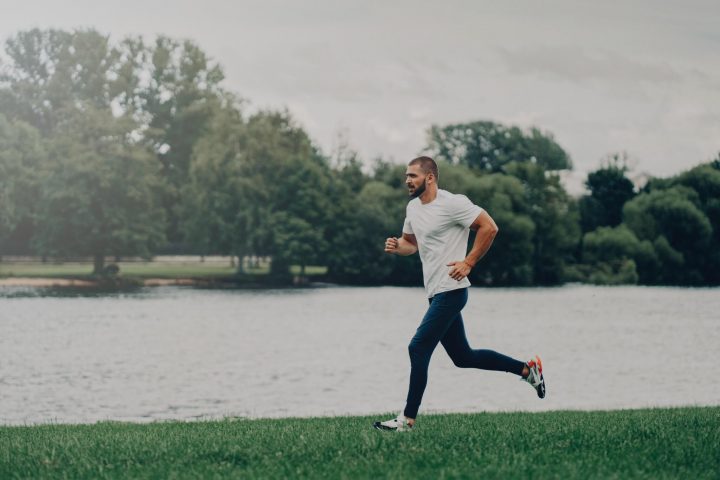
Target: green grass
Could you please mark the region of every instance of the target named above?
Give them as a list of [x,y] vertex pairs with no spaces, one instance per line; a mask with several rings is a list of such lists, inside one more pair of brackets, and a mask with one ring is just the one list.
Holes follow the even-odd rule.
[[369,425],[375,417],[347,417],[265,420],[235,420],[138,424],[106,422],[90,425],[48,425],[21,427],[0,427],[0,478],[304,478],[616,478],[720,478],[720,407],[596,412],[569,412],[431,415],[421,416],[416,430],[405,434],[374,431]]
[[56,278],[78,276],[91,274],[93,269],[92,264],[86,263],[65,263],[61,264],[45,263],[12,263],[2,262],[0,265],[0,277],[7,277],[11,276],[18,277],[37,277]]
[[[232,266],[214,263],[190,262],[175,263],[163,262],[119,262],[121,275],[130,277],[147,278],[174,278],[223,277],[235,275],[236,268]],[[16,263],[0,262],[0,278],[5,277],[65,278],[91,275],[93,268],[92,263]],[[269,265],[262,264],[257,267],[247,269],[247,273],[255,275],[263,275],[269,273]],[[327,268],[320,266],[307,266],[306,275],[310,276],[326,274]],[[291,266],[291,273],[297,276],[300,272],[300,266]]]

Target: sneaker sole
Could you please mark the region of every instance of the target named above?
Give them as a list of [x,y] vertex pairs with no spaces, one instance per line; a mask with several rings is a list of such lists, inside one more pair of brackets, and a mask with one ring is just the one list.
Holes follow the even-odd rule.
[[379,422],[374,422],[373,425],[374,428],[381,431],[395,431],[398,429],[394,429],[383,425]]
[[392,428],[382,425],[381,422],[374,422],[373,425],[374,428],[380,431],[403,432],[407,432],[412,431],[412,427],[405,429],[401,430],[396,428]]

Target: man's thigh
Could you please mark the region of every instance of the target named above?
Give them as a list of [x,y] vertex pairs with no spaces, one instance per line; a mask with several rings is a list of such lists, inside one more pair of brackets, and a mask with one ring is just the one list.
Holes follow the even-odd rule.
[[436,345],[445,334],[466,303],[467,295],[466,291],[463,289],[458,291],[444,292],[433,297],[432,301],[427,311],[412,340],[414,344],[432,345]]

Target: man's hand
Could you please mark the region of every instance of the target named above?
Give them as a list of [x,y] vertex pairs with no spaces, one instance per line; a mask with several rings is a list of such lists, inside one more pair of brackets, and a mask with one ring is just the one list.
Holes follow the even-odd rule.
[[387,253],[394,254],[398,253],[399,242],[398,238],[395,237],[391,237],[386,239],[384,251]]
[[403,256],[411,255],[417,252],[417,242],[413,234],[403,233],[402,238],[392,237],[386,239],[384,251],[390,254],[395,254]]
[[449,276],[455,280],[459,281],[466,277],[470,272],[472,268],[469,264],[464,261],[457,261],[455,262],[450,262],[447,266],[451,267],[449,271]]

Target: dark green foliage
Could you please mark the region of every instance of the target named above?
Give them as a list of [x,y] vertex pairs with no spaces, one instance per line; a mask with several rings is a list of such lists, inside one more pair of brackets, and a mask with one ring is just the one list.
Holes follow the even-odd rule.
[[[646,284],[712,285],[720,283],[720,170],[711,162],[693,168],[674,177],[662,179],[652,178],[639,194],[623,204],[623,223],[616,229],[599,228],[584,235],[581,251],[581,263],[566,271],[569,279],[589,282],[595,271],[601,272],[592,280],[601,283],[632,283],[634,278],[628,262],[633,261],[639,283]],[[614,177],[623,188],[617,188],[614,192],[624,191],[624,198],[633,196],[620,168],[601,169],[605,178]],[[589,212],[601,202],[592,195],[581,199],[584,226],[592,225]],[[600,212],[606,212],[605,207],[601,205]],[[606,187],[613,182],[605,182]],[[623,274],[619,269],[624,266]]]
[[591,195],[583,196],[580,200],[581,226],[583,232],[588,232],[602,226],[618,226],[622,220],[622,209],[624,204],[635,196],[634,185],[625,175],[627,169],[616,161],[589,174],[586,185]]
[[[208,130],[212,121],[222,108],[223,103],[232,103],[236,100],[220,88],[219,84],[224,77],[221,67],[210,59],[196,44],[187,40],[180,42],[160,35],[152,46],[144,46],[141,39],[127,39],[123,44],[127,57],[135,60],[135,81],[142,86],[123,98],[126,105],[142,118],[147,129],[144,141],[155,153],[162,167],[160,173],[163,180],[162,201],[168,216],[167,235],[171,243],[183,243],[181,209],[183,186],[187,183],[193,150],[198,142]],[[140,81],[140,71],[149,76],[149,82]]]
[[85,112],[77,114],[59,126],[59,134],[48,142],[49,162],[40,172],[41,192],[37,201],[37,217],[43,221],[38,221],[33,241],[36,251],[44,255],[57,256],[84,255],[96,257],[95,274],[103,271],[102,258],[106,255],[137,255],[148,257],[164,242],[164,211],[159,207],[155,193],[158,182],[156,160],[144,149],[125,141],[134,124],[128,119],[115,119],[109,113],[89,107]]
[[649,262],[646,256],[654,256],[655,254],[651,244],[647,241],[641,242],[627,226],[622,225],[616,228],[608,227],[601,227],[594,231],[585,234],[583,238],[582,261],[585,268],[579,267],[577,271],[583,275],[579,280],[597,284],[635,284],[639,280],[636,258],[641,258],[640,262]]
[[504,171],[505,167],[512,163],[534,163],[546,170],[562,170],[571,168],[570,158],[555,140],[551,134],[542,132],[534,127],[526,131],[514,126],[510,127],[489,121],[478,121],[469,123],[447,125],[442,127],[435,125],[431,127],[428,133],[429,143],[427,150],[431,155],[454,164],[464,165],[478,171],[497,172]]
[[402,226],[403,210],[404,206],[402,193],[380,182],[370,181],[357,193],[346,189],[338,197],[334,211],[337,228],[333,228],[329,235],[332,253],[327,259],[330,276],[345,282],[360,284],[376,284],[387,280],[394,266],[394,258],[384,253],[384,242],[387,236],[400,236],[399,230]]
[[715,479],[720,467],[720,407],[597,412],[569,412],[427,415],[419,417],[417,429],[406,434],[375,431],[370,424],[379,417],[347,417],[259,420],[229,420],[208,422],[135,424],[105,422],[92,425],[50,425],[26,427],[0,427],[0,477],[5,479],[26,478],[447,478],[676,478]]
[[561,184],[558,175],[547,172],[537,164],[527,163],[509,165],[508,172],[522,181],[526,193],[527,215],[535,225],[535,231],[533,237],[533,252],[532,263],[534,284],[557,284],[562,282],[565,265],[572,261],[573,252],[580,238],[579,217],[576,204],[569,196]]
[[699,284],[704,282],[702,265],[713,244],[713,227],[701,208],[701,204],[698,194],[692,189],[682,186],[674,186],[668,189],[656,190],[642,194],[626,204],[624,208],[625,222],[639,239],[653,242],[660,264],[660,270],[652,283]]
[[[47,155],[37,130],[24,122],[10,122],[4,115],[0,114],[0,252],[11,252],[16,249],[22,254],[23,244],[28,245],[32,234],[33,219],[40,190],[38,171],[46,162]],[[28,226],[31,230],[27,231]]]

